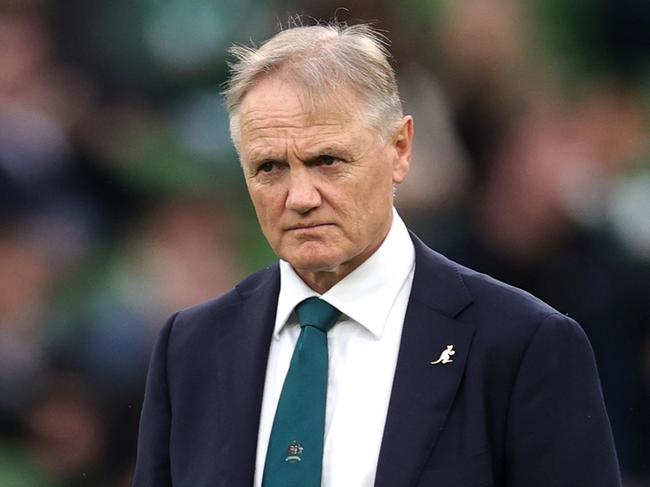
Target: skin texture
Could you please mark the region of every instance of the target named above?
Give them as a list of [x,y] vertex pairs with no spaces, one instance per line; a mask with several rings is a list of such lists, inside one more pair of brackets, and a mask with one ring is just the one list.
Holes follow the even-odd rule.
[[277,74],[263,79],[245,95],[240,108],[240,157],[249,193],[264,235],[277,255],[292,265],[301,278],[315,291],[323,293],[359,266],[381,245],[391,226],[394,186],[404,180],[410,164],[413,130],[413,122],[410,116],[405,117],[390,136],[382,138],[378,132],[365,123],[357,98],[353,92],[344,88],[338,89],[315,106],[308,102],[301,89]]

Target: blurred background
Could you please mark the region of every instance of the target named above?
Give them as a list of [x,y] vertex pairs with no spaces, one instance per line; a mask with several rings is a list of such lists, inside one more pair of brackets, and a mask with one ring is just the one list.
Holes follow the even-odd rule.
[[135,456],[138,417],[150,348],[167,315],[225,291],[246,275],[274,259],[258,230],[227,130],[228,122],[219,92],[227,72],[225,49],[232,43],[258,43],[273,34],[291,13],[350,22],[369,21],[389,35],[405,108],[416,120],[416,145],[411,177],[398,191],[397,207],[409,226],[432,247],[465,264],[532,292],[581,322],[595,350],[626,486],[650,486],[650,155],[648,120],[650,109],[650,3],[643,0],[361,0],[344,3],[319,1],[203,0],[0,0],[0,487],[128,487]]

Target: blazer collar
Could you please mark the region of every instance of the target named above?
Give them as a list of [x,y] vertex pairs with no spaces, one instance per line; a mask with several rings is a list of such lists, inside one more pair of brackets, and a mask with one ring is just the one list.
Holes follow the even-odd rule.
[[[463,281],[457,265],[427,247],[415,236],[411,234],[416,250],[416,265],[413,285],[405,319],[399,353],[375,480],[375,487],[415,486],[443,428],[463,375],[475,328],[454,319],[473,302],[471,296]],[[450,344],[454,349],[453,361],[445,364],[432,364]]]
[[429,248],[413,233],[409,232],[416,251],[416,269],[411,293],[411,297],[419,300],[428,307],[440,313],[449,318],[454,318],[468,306],[472,303],[473,299],[460,273],[459,265]]
[[215,355],[217,375],[216,393],[219,398],[216,411],[220,430],[216,436],[220,439],[219,456],[228,460],[219,462],[218,486],[252,485],[254,472],[260,411],[270,343],[276,311],[279,288],[279,270],[277,264],[248,278],[235,287],[242,301],[225,312],[230,323],[219,337],[219,353]]

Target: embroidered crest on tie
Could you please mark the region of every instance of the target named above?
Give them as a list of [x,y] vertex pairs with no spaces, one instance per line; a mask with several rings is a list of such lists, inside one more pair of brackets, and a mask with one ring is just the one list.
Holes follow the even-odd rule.
[[453,345],[447,345],[446,349],[442,352],[438,360],[429,363],[434,365],[439,364],[445,364],[453,362],[452,356],[457,352],[453,350]]
[[328,303],[316,297],[305,299],[295,308],[301,328],[301,332],[295,347],[276,411],[267,451],[262,484],[263,487],[321,487],[322,464],[328,373],[327,331],[339,320],[340,312]]
[[285,459],[286,462],[294,463],[302,461],[301,455],[302,456],[304,449],[298,442],[294,440],[287,449],[288,456]]

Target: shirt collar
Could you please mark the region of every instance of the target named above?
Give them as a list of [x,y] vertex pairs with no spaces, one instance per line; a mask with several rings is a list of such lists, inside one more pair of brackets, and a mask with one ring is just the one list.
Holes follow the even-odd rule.
[[321,296],[306,285],[290,265],[284,261],[280,261],[281,284],[273,338],[278,339],[281,331],[291,316],[296,305],[305,299],[314,296],[320,297],[371,332],[377,339],[381,338],[391,308],[400,290],[413,268],[415,260],[414,247],[404,223],[393,207],[393,220],[390,231],[377,251],[356,269]]

